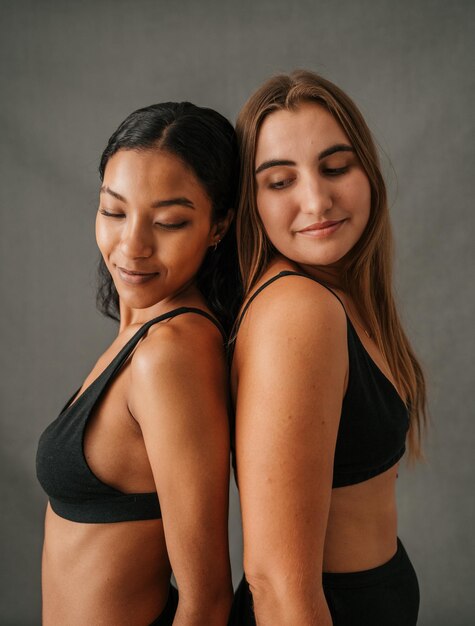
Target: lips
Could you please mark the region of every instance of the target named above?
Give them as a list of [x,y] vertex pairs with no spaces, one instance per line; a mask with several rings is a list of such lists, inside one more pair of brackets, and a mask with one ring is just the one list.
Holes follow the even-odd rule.
[[127,269],[122,267],[116,266],[120,277],[123,281],[129,284],[142,284],[148,282],[159,275],[159,272],[147,272]]
[[346,219],[341,220],[330,220],[322,222],[318,222],[310,225],[298,231],[296,233],[308,236],[322,238],[330,235],[337,231],[344,223]]

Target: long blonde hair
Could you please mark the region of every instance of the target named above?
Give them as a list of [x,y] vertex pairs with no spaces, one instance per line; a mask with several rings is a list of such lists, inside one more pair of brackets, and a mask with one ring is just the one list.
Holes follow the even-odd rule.
[[380,350],[386,359],[398,387],[405,394],[410,416],[410,425],[408,437],[409,450],[411,458],[420,458],[422,433],[427,422],[426,407],[426,387],[423,372],[400,322],[394,299],[392,285],[392,238],[385,183],[381,172],[378,155],[371,133],[362,115],[352,100],[335,84],[310,71],[299,70],[287,75],[278,75],[270,79],[251,96],[240,112],[236,127],[241,158],[240,195],[237,214],[237,232],[240,268],[246,295],[250,292],[265,270],[276,251],[265,230],[259,215],[256,201],[255,158],[259,131],[264,119],[273,112],[279,110],[296,110],[301,102],[314,102],[325,107],[339,123],[347,135],[367,175],[371,190],[370,216],[363,235],[342,261],[342,284],[365,321]]

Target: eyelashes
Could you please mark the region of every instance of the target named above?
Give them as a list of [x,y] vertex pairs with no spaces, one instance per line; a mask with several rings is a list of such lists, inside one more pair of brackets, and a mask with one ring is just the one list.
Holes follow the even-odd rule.
[[[169,222],[171,223],[163,222],[154,222],[154,226],[155,225],[165,230],[178,230],[183,228],[190,222],[187,220],[179,222]],[[106,217],[119,220],[124,218],[127,216],[123,213],[119,213],[111,212],[105,209],[101,208],[99,210],[100,214]]]
[[324,174],[328,175],[329,176],[336,176],[341,175],[345,173],[349,170],[349,166],[342,166],[344,167],[336,168],[327,168],[323,170]]
[[101,208],[99,209],[99,213],[103,215],[103,216],[115,218],[117,219],[125,217],[125,215],[121,213],[113,213]]
[[166,230],[177,230],[185,227],[188,223],[188,221],[183,221],[185,222],[175,223],[158,223],[160,222],[154,223],[158,226]]
[[[337,177],[343,175],[349,171],[350,167],[349,165],[347,165],[337,168],[323,168],[321,171],[324,176],[333,177]],[[291,177],[280,180],[269,182],[268,188],[272,190],[281,190],[285,189],[291,185],[295,179],[294,177]]]
[[285,179],[285,180],[269,183],[269,188],[272,189],[277,190],[284,189],[290,185],[293,181],[293,179]]

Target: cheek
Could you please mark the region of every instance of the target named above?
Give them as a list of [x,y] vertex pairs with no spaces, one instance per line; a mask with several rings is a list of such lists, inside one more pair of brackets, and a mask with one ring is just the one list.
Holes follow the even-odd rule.
[[360,195],[359,202],[360,210],[361,232],[362,234],[367,225],[369,220],[370,215],[371,199],[371,191],[368,183],[366,191]]
[[178,237],[169,237],[166,241],[157,242],[157,250],[162,259],[165,264],[169,263],[169,270],[173,268],[177,271],[186,273],[193,269],[196,270],[201,264],[210,244],[209,225],[204,224],[199,226],[191,232],[182,231]]
[[104,224],[104,220],[99,215],[96,219],[95,232],[97,245],[105,261],[107,262],[107,258],[114,245],[115,236],[114,236],[113,229],[109,228]]
[[284,202],[277,195],[270,199],[263,194],[257,195],[257,206],[259,215],[265,230],[274,245],[279,240],[289,235],[289,231],[293,218],[288,206],[288,202]]
[[360,175],[354,182],[351,192],[353,206],[358,209],[358,212],[362,222],[366,224],[369,218],[371,202],[371,190],[369,182],[365,174],[360,173]]
[[371,201],[371,191],[369,183],[365,175],[359,174],[347,182],[344,186],[340,187],[339,191],[334,197],[335,207],[342,209],[351,219],[353,235],[361,236],[364,231],[369,220]]
[[211,230],[212,228],[209,222],[205,220],[201,220],[190,227],[192,228],[182,230],[180,234],[180,241],[175,241],[177,253],[186,256],[192,256],[199,252],[200,250],[207,249],[211,242]]

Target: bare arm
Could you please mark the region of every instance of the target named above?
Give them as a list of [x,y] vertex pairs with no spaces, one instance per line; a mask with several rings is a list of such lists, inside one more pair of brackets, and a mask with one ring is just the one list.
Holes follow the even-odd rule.
[[226,381],[223,348],[216,333],[207,320],[187,320],[160,328],[133,357],[130,409],[140,424],[155,480],[161,507],[168,554],[179,589],[179,604],[174,622],[175,626],[224,626],[227,621],[232,597],[227,528],[229,472],[229,434],[228,430]]
[[237,465],[243,521],[245,573],[253,594],[255,614],[259,626],[294,626],[328,626],[332,623],[323,592],[321,580],[324,542],[331,494],[333,459],[347,369],[346,318],[338,301],[322,287],[305,280],[292,279],[267,288],[254,302],[240,332],[241,344],[236,347],[238,382],[236,416]]

